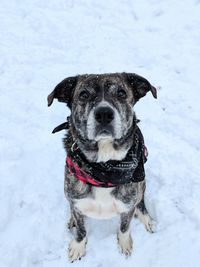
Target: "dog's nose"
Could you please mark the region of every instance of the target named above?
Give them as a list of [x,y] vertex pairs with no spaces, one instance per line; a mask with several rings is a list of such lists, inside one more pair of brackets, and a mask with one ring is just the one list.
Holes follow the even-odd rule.
[[95,112],[95,118],[98,123],[103,124],[109,124],[114,118],[114,113],[112,109],[108,107],[99,107]]

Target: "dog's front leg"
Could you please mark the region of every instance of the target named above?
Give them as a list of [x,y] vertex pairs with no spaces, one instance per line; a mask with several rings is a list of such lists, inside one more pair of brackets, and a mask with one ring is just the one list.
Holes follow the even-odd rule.
[[78,259],[80,259],[85,255],[86,251],[86,240],[87,242],[86,235],[86,231],[84,223],[84,217],[81,213],[74,209],[73,208],[72,214],[76,230],[75,237],[71,242],[69,246],[69,260],[72,262]]
[[131,256],[132,246],[133,243],[130,231],[130,223],[133,216],[134,210],[134,209],[130,211],[126,213],[122,213],[120,216],[121,221],[120,224],[120,229],[119,229],[117,237],[118,237],[118,243],[120,247],[121,252],[127,256]]

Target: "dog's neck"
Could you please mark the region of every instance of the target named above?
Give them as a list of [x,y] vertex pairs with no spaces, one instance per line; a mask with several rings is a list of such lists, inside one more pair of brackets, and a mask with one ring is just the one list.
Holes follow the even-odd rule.
[[122,160],[126,155],[129,149],[130,148],[123,147],[117,150],[118,149],[115,149],[113,145],[114,141],[110,139],[103,139],[99,141],[98,140],[98,145],[97,160],[95,161],[100,162],[105,162],[111,160]]
[[[129,140],[124,140],[124,142],[120,142],[115,140],[108,139],[104,139],[100,140],[96,143],[88,142],[83,143],[78,140],[77,143],[82,152],[83,152],[88,160],[92,162],[106,162],[110,160],[120,160],[120,161],[126,157],[128,151],[132,145],[133,143],[133,138],[129,138]],[[133,133],[134,135],[134,131],[132,131]]]

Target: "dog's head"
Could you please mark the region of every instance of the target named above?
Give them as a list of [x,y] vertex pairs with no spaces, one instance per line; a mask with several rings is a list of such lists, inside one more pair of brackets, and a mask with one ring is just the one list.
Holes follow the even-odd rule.
[[107,74],[97,75],[93,74],[89,75],[83,75],[67,78],[58,84],[48,97],[48,106],[50,106],[55,98],[61,102],[65,102],[71,110],[73,123],[76,130],[82,138],[88,139],[92,141],[98,141],[102,139],[120,139],[127,133],[132,124],[133,116],[133,106],[139,99],[145,96],[148,91],[151,91],[152,95],[157,98],[156,89],[144,78],[135,74],[129,73],[116,73],[114,74]]

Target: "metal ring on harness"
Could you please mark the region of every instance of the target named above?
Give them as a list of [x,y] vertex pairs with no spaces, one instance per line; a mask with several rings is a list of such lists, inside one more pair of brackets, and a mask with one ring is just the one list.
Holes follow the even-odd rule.
[[[73,152],[78,149],[77,143],[75,142],[74,142],[71,147],[71,151]],[[74,148],[75,146],[76,144],[76,148]]]

